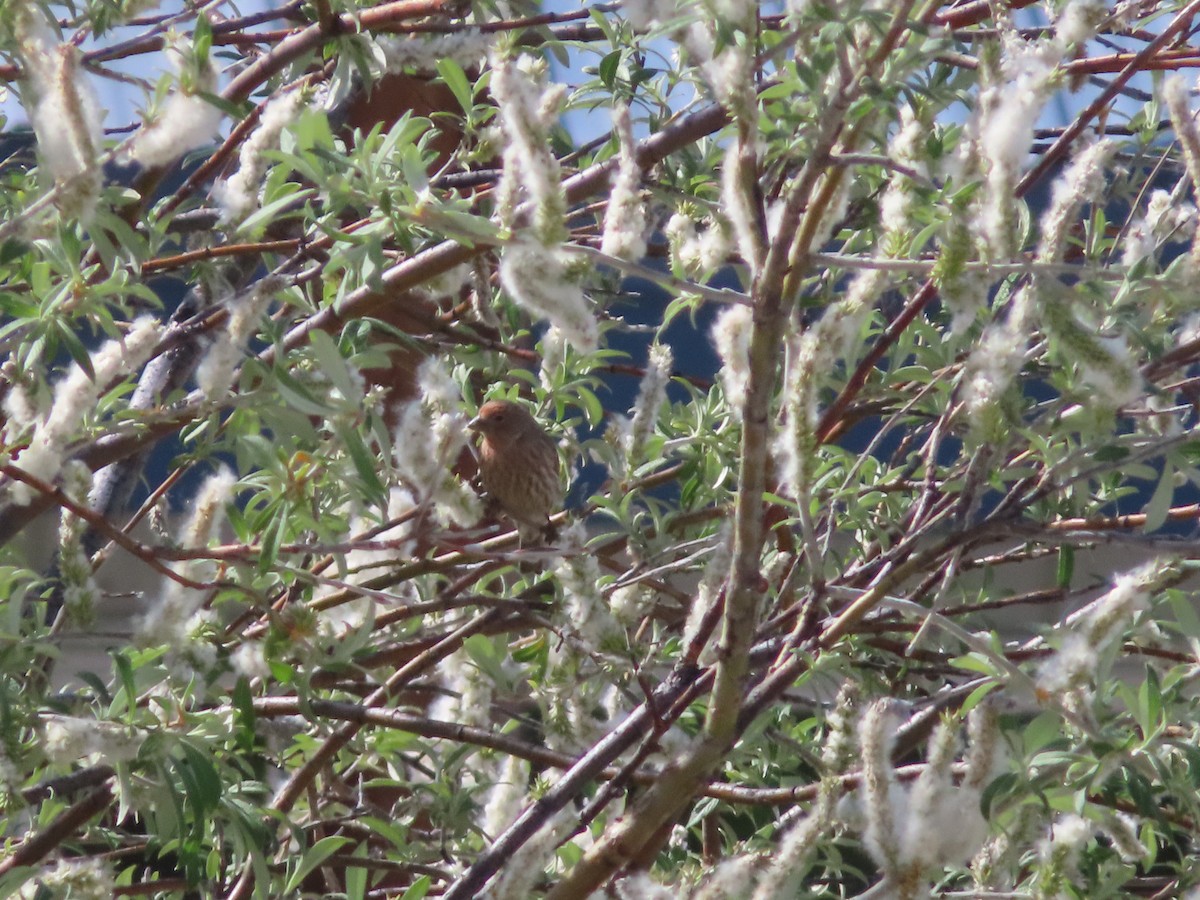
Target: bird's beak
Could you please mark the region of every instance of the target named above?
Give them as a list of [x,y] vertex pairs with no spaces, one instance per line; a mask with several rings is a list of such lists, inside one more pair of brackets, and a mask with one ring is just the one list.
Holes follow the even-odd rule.
[[477,416],[469,421],[467,425],[468,429],[472,431],[482,431],[482,422],[481,417]]

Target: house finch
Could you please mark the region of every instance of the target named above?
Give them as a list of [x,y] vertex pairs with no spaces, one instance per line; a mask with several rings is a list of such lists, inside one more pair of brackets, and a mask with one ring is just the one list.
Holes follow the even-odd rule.
[[479,447],[479,468],[482,484],[488,493],[516,525],[547,530],[549,515],[561,507],[564,493],[560,475],[560,462],[555,443],[522,406],[506,401],[489,401],[480,408],[478,416],[470,422],[469,427],[483,436]]

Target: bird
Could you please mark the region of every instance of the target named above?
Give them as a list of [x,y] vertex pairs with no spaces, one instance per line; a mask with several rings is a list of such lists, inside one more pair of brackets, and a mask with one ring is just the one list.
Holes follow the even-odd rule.
[[562,507],[564,496],[559,455],[554,441],[523,406],[509,401],[492,400],[483,404],[468,427],[481,436],[478,455],[480,480],[485,490],[508,518],[517,525],[523,536],[535,528],[552,540],[549,516]]

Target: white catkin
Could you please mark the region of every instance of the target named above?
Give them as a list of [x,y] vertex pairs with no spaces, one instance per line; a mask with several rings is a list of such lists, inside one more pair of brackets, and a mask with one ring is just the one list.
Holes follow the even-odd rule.
[[1017,311],[1030,305],[1027,299],[1031,292],[1026,285],[1013,300],[1007,320],[988,325],[972,349],[964,367],[963,398],[965,414],[969,425],[977,433],[986,437],[997,427],[997,412],[1000,401],[1019,372],[1023,363],[1029,338],[1025,316]]
[[[75,627],[88,628],[94,624],[95,601],[101,591],[93,578],[91,559],[85,549],[84,540],[88,527],[85,521],[64,508],[60,512],[58,543],[58,566],[63,588],[63,605]],[[87,466],[77,459],[65,465],[62,480],[62,490],[68,496],[78,499],[87,497],[93,483],[93,474]]]
[[467,726],[490,727],[494,687],[492,680],[481,672],[465,650],[459,649],[442,660],[438,667],[438,674],[443,690],[430,706],[429,716],[436,721],[460,723]]
[[1020,170],[1032,144],[1034,126],[1048,95],[1048,85],[1063,52],[1053,41],[1027,42],[1010,36],[1005,40],[999,81],[984,88],[980,93],[977,113],[978,157],[984,164],[985,187],[971,221],[991,259],[1009,259],[1015,251],[1018,214],[1014,191]]
[[[688,649],[699,637],[706,617],[720,597],[720,590],[728,574],[732,561],[732,534],[727,525],[717,536],[715,549],[706,567],[694,601],[691,606],[682,637],[683,646]],[[711,636],[699,656],[701,663],[706,664],[713,654]]]
[[647,245],[645,236],[647,227],[645,209],[641,196],[641,171],[636,159],[630,112],[627,105],[620,104],[613,111],[613,123],[619,146],[619,164],[614,177],[606,209],[601,249],[604,254],[624,259],[638,260],[645,254]]
[[743,149],[740,141],[734,141],[728,146],[722,168],[721,186],[723,211],[730,222],[741,258],[753,272],[760,263],[761,242],[754,198],[750,193],[750,187],[741,178],[743,170],[739,160]]
[[726,263],[732,247],[725,224],[714,217],[705,218],[703,231],[697,228],[697,221],[685,212],[678,212],[672,215],[664,229],[664,234],[668,238],[672,268],[684,277],[702,279]]
[[493,840],[509,826],[521,812],[527,792],[530,773],[530,766],[528,762],[516,756],[505,756],[496,774],[494,782],[488,792],[482,825],[484,833],[488,838]]
[[[792,497],[801,500],[806,495],[808,474],[812,459],[811,445],[817,412],[817,397],[821,379],[843,359],[852,364],[862,330],[879,298],[892,282],[890,276],[882,269],[857,272],[838,301],[829,307],[813,327],[790,341],[787,397],[788,427],[780,431],[775,447],[786,487]],[[885,254],[892,253],[896,238],[907,232],[913,196],[911,178],[897,171],[892,175],[880,205],[881,209],[879,245]],[[897,132],[889,144],[889,157],[922,175],[926,169],[922,148],[926,130],[911,108],[904,107]]]
[[263,643],[259,641],[248,641],[239,645],[230,656],[230,663],[235,673],[250,680],[258,678],[265,679],[270,676],[271,670],[267,661]]
[[1099,402],[1114,409],[1118,409],[1132,402],[1142,395],[1142,379],[1138,371],[1138,361],[1127,339],[1123,336],[1101,337],[1091,354],[1082,354],[1076,359],[1082,381],[1093,390],[1093,395],[1099,398]]
[[559,542],[569,550],[556,565],[554,570],[557,581],[562,587],[569,622],[589,650],[601,651],[610,639],[622,634],[622,629],[613,618],[601,593],[601,574],[597,558],[586,551],[587,532],[582,522],[577,521],[564,530]]
[[[111,872],[102,860],[93,858],[78,859],[61,859],[39,872],[33,884],[46,892],[48,897],[69,897],[73,900],[109,900],[115,894],[115,883]],[[22,900],[26,897],[34,897],[34,893],[26,894],[24,888],[18,896]],[[35,896],[43,896],[40,892]]]
[[104,758],[106,762],[123,762],[135,758],[146,735],[130,726],[97,719],[53,714],[47,714],[42,718],[43,736],[41,747],[51,761],[60,764],[76,764],[82,759],[94,754]]
[[1107,816],[1101,830],[1109,839],[1123,862],[1134,864],[1146,858],[1149,854],[1148,848],[1143,844],[1138,834],[1139,822],[1133,815],[1118,812]]
[[544,87],[540,67],[527,56],[517,60],[494,52],[491,58],[491,91],[497,102],[501,129],[505,142],[502,177],[497,189],[499,219],[503,223],[513,228],[517,204],[523,198],[528,199],[534,208],[532,231],[538,240],[549,247],[566,237],[565,215],[566,205],[561,182],[561,167],[549,147],[549,130],[562,97],[562,86],[557,86],[548,90]]
[[1172,238],[1182,241],[1192,238],[1196,230],[1197,210],[1193,204],[1187,203],[1175,204],[1169,192],[1159,189],[1151,193],[1144,215],[1131,226],[1126,235],[1123,249],[1122,264],[1129,268],[1156,251],[1159,243]]
[[806,335],[790,334],[787,341],[786,392],[785,409],[788,416],[785,425],[779,429],[774,448],[782,480],[782,486],[790,496],[802,502],[807,495],[814,460],[813,447],[817,422],[816,382],[822,373],[811,366],[813,347]]
[[551,324],[546,330],[540,343],[541,355],[541,361],[539,369],[539,382],[549,395],[553,393],[565,370],[566,357],[568,343],[562,331]]
[[228,300],[228,321],[225,329],[216,339],[197,367],[196,380],[201,391],[208,400],[218,402],[225,399],[239,370],[245,350],[278,286],[274,279],[264,279],[253,290]]
[[435,69],[440,60],[452,60],[464,68],[478,65],[487,57],[493,42],[492,36],[480,31],[463,30],[444,34],[424,34],[379,39],[378,45],[382,51],[387,71],[391,73],[409,69],[427,71]]
[[[914,183],[907,175],[897,171],[892,173],[880,204],[881,244],[886,253],[892,250],[891,243],[895,237],[904,235],[908,232],[910,213],[914,196]],[[889,143],[888,153],[890,158],[920,175],[927,176],[928,168],[924,150],[924,144],[928,134],[928,128],[916,115],[911,106],[905,106],[901,112],[899,127],[895,135]]]
[[[527,56],[515,59],[497,52],[491,56],[492,75],[491,89],[497,101],[501,130],[505,143],[502,179],[497,188],[497,218],[518,233],[503,249],[499,269],[501,283],[506,293],[532,316],[546,320],[579,352],[591,352],[598,344],[600,331],[581,284],[589,268],[571,259],[560,243],[567,236],[565,199],[562,188],[560,166],[549,147],[549,131],[563,96],[563,85],[544,88],[544,65]],[[531,223],[527,227],[518,221],[517,210],[523,200],[532,207]]]
[[647,873],[637,873],[626,876],[615,882],[613,889],[618,900],[677,900],[681,895],[681,888],[674,886],[669,886],[658,884]]
[[[753,127],[756,120],[756,106],[754,96],[754,58],[744,45],[738,42],[726,42],[718,49],[715,23],[704,18],[685,25],[674,32],[673,37],[697,66],[718,102],[734,117]],[[745,32],[752,26],[748,16],[754,4],[737,4],[739,15],[721,18],[740,20],[727,23]]]
[[1039,691],[1051,696],[1070,690],[1087,690],[1096,676],[1103,654],[1120,639],[1137,616],[1148,608],[1152,592],[1166,569],[1160,560],[1154,560],[1115,578],[1111,590],[1069,617],[1055,629],[1062,634],[1059,648],[1040,665],[1036,679]]
[[260,195],[268,165],[263,156],[264,151],[277,147],[283,130],[297,118],[304,107],[302,90],[294,89],[269,101],[264,109],[258,126],[240,148],[238,170],[227,179],[216,183],[213,188],[213,196],[221,210],[222,220],[229,222],[239,222],[260,206]]
[[201,95],[214,92],[217,84],[217,71],[211,61],[195,62],[190,48],[181,43],[166,52],[177,74],[177,82],[163,105],[133,136],[127,150],[129,158],[145,166],[165,166],[185,153],[206,145],[216,136],[224,113]]
[[1107,3],[1103,0],[1070,0],[1060,12],[1055,22],[1055,36],[1060,46],[1065,50],[1084,44],[1095,36],[1098,28],[1108,14]]
[[418,369],[419,399],[406,404],[400,411],[393,441],[393,455],[397,471],[418,497],[432,505],[438,520],[444,524],[465,527],[478,521],[481,513],[480,499],[462,480],[454,476],[451,468],[467,438],[467,419],[461,410],[461,393],[440,359],[431,356]]
[[811,817],[806,817],[789,829],[777,852],[772,857],[768,871],[763,874],[756,887],[752,900],[783,900],[796,896],[804,870],[805,863],[822,831]]
[[566,814],[561,814],[539,830],[514,853],[499,875],[492,881],[488,900],[526,900],[534,895],[534,888],[542,878],[546,865],[552,860],[554,849],[562,836],[568,833],[573,823]]
[[860,733],[863,767],[863,781],[859,792],[865,817],[863,834],[864,846],[886,877],[894,876],[897,870],[899,852],[896,829],[897,822],[903,820],[903,801],[900,797],[891,761],[891,752],[895,742],[899,721],[892,702],[880,699],[868,707],[860,726]]
[[[204,481],[192,502],[190,511],[179,536],[180,543],[187,547],[201,547],[206,545],[213,535],[227,505],[231,502],[238,479],[236,474],[227,465],[220,465],[215,472]],[[213,564],[200,562],[201,567]],[[192,572],[204,571],[193,567]]]
[[618,622],[628,627],[633,627],[650,611],[653,605],[653,595],[645,586],[639,583],[635,583],[622,586],[612,591],[608,598],[609,610]]
[[662,22],[668,21],[679,13],[677,0],[623,0],[621,6],[622,12],[635,30],[645,31]]
[[730,900],[746,896],[746,892],[756,883],[758,870],[761,866],[761,860],[756,854],[744,854],[723,860],[703,878],[702,884],[691,895],[690,900]]
[[1051,825],[1048,833],[1038,844],[1039,856],[1043,864],[1042,879],[1037,897],[1054,897],[1060,895],[1057,886],[1069,882],[1074,874],[1079,855],[1083,847],[1094,835],[1096,829],[1088,820],[1074,813],[1059,814]]
[[1050,204],[1040,223],[1042,234],[1037,253],[1040,262],[1054,262],[1061,259],[1069,232],[1082,205],[1094,201],[1107,182],[1105,165],[1116,150],[1116,141],[1102,140],[1085,147],[1077,152],[1069,165],[1053,185]]
[[[165,579],[157,603],[142,617],[138,630],[138,639],[145,645],[169,644],[175,649],[185,649],[189,647],[194,626],[193,618],[206,598],[206,592],[186,587],[173,580]],[[199,548],[207,545],[214,535],[228,503],[232,501],[238,477],[226,466],[222,466],[201,485],[192,502],[191,511],[181,525],[178,540],[183,547]],[[208,560],[196,560],[181,565],[180,572],[193,580],[202,581],[216,574],[215,562]]]
[[103,111],[90,79],[81,69],[79,48],[60,42],[56,30],[47,19],[31,8],[18,15],[16,23],[17,50],[23,64],[24,86],[33,99],[27,106],[43,163],[61,190],[57,203],[65,213],[87,217],[94,206],[101,184],[99,156],[103,146]]
[[713,325],[711,333],[712,340],[722,360],[721,379],[727,402],[732,412],[740,417],[750,373],[749,351],[753,324],[753,314],[750,308],[735,304],[723,310]]
[[561,248],[547,246],[535,240],[517,239],[505,246],[502,252],[499,274],[503,288],[518,304],[535,317],[546,319],[578,352],[588,352],[595,349],[599,340],[599,329],[579,280],[583,273]]
[[[55,386],[53,402],[41,422],[36,424],[29,444],[17,458],[18,465],[26,472],[45,481],[53,480],[61,469],[67,447],[94,409],[102,391],[118,378],[139,368],[149,357],[162,333],[162,326],[150,315],[134,321],[124,337],[105,343],[89,357],[93,376],[76,364]],[[27,504],[33,495],[24,484],[13,484],[12,500],[19,505]]]
[[[958,725],[947,721],[940,722],[930,740],[927,763],[915,782],[908,787],[907,817],[899,834],[900,857],[905,864],[923,872],[947,866],[964,866],[977,854],[988,837],[988,824],[980,810],[983,780],[990,776],[994,747],[990,745],[989,722],[994,726],[995,716],[977,716],[974,710],[969,730],[973,741],[981,741],[981,746],[971,746],[967,777],[956,785],[951,770],[958,744]],[[980,758],[989,757],[986,765]],[[955,827],[946,827],[951,821]]]
[[662,344],[655,344],[650,348],[648,365],[630,416],[629,429],[625,446],[626,452],[634,464],[654,431],[659,414],[666,399],[667,386],[670,380],[673,363],[673,356],[670,348]]

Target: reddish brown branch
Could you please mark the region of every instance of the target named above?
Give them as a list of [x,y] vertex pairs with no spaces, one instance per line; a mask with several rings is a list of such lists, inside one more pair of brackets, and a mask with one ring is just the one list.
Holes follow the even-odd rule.
[[[952,4],[946,9],[934,13],[928,20],[934,24],[941,25],[949,29],[965,28],[987,20],[993,16],[995,9],[1002,5],[991,0],[976,0],[963,4]],[[1037,0],[1009,0],[1003,5],[1012,10],[1021,9],[1034,4]]]
[[1019,182],[1016,191],[1018,197],[1023,196],[1031,187],[1064,158],[1075,140],[1081,136],[1091,121],[1101,114],[1117,96],[1128,81],[1186,29],[1192,25],[1194,17],[1200,9],[1200,0],[1192,0],[1163,30],[1158,36],[1132,57],[1120,72],[1094,100],[1070,124],[1033,167]]
[[34,865],[51,853],[73,834],[95,816],[107,809],[114,799],[111,787],[105,784],[62,812],[40,832],[29,836],[4,859],[0,861],[0,876],[16,868]]
[[196,262],[201,262],[217,258],[296,250],[303,243],[298,239],[280,240],[202,248],[166,257],[161,257],[146,261],[142,266],[143,275],[174,269]]
[[209,590],[212,586],[185,577],[173,571],[159,560],[149,548],[131,538],[102,515],[72,499],[58,487],[32,475],[12,464],[0,463],[0,473],[5,475],[30,487],[55,505],[64,508],[159,573],[183,586],[197,590]]

